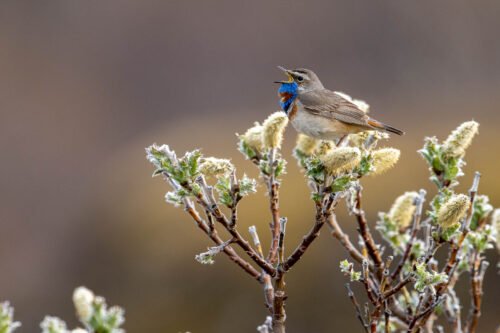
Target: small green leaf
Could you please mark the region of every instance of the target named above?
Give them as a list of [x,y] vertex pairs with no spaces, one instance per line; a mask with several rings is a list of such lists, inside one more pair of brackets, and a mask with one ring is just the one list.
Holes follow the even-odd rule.
[[352,176],[348,175],[343,175],[343,176],[336,178],[333,183],[331,187],[332,192],[341,192],[347,189],[350,184],[353,180]]
[[275,177],[279,177],[285,173],[286,171],[286,162],[285,160],[280,158],[280,159],[277,160],[277,163],[275,169]]

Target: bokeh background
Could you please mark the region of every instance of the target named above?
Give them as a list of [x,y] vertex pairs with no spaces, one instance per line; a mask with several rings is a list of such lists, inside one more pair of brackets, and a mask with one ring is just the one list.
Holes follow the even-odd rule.
[[[127,310],[126,329],[130,332],[254,332],[265,316],[261,288],[224,257],[217,258],[216,266],[201,266],[193,258],[210,244],[183,213],[162,201],[167,186],[151,176],[152,169],[144,157],[144,147],[154,142],[169,144],[179,152],[202,146],[204,154],[227,157],[255,177],[255,168],[235,151],[235,132],[244,132],[254,121],[262,120],[278,107],[274,80],[283,78],[276,65],[309,67],[318,73],[326,86],[369,101],[374,117],[406,130],[407,136],[392,138],[387,144],[403,150],[402,160],[391,173],[364,181],[367,214],[373,225],[378,211],[387,211],[397,194],[423,187],[433,194],[426,167],[416,152],[427,134],[443,138],[462,121],[474,119],[481,123],[480,134],[467,154],[467,166],[460,190],[467,191],[474,170],[483,172],[480,192],[489,194],[493,205],[500,206],[499,148],[500,94],[500,2],[491,0],[393,1],[328,0],[298,1],[271,0],[165,1],[152,0],[90,1],[4,1],[0,5],[0,299],[9,299],[16,308],[16,318],[24,322],[20,332],[36,332],[45,313],[65,318],[72,328],[76,323],[71,302],[72,288],[84,284]],[[325,231],[288,278],[289,296],[288,313],[290,332],[358,332],[359,327],[343,287],[344,279],[336,267],[345,254]],[[282,210],[289,218],[287,248],[292,248],[312,222],[312,207],[302,175],[290,157],[295,134],[289,127],[283,154],[291,160],[282,191]],[[492,332],[498,323],[499,293],[495,264],[498,258],[494,249],[485,285],[486,293],[480,332]],[[243,201],[241,226],[256,224],[267,243],[266,197],[261,193]],[[353,219],[342,213],[341,224],[352,232]]]

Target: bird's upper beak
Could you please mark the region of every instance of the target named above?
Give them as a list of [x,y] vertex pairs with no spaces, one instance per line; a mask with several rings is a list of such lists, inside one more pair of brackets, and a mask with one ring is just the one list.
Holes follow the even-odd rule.
[[274,81],[274,83],[279,83],[281,84],[286,83],[290,83],[294,81],[290,70],[283,68],[285,67],[279,66],[277,67],[284,72],[287,75],[288,79],[289,80],[283,81]]

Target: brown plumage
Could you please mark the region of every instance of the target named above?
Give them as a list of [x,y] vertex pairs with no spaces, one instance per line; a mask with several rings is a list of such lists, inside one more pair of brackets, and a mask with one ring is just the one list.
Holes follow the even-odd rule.
[[388,125],[382,123],[369,117],[364,111],[360,109],[354,104],[333,91],[323,88],[299,93],[299,100],[306,111],[312,114],[327,118],[332,119],[356,126],[367,130],[372,129],[383,130],[400,135],[404,134],[404,132]]
[[283,69],[298,85],[298,96],[294,103],[297,107],[293,119],[291,119],[292,124],[298,131],[310,136],[322,139],[337,139],[348,134],[360,132],[368,130],[380,130],[400,135],[404,135],[404,132],[394,127],[387,125],[368,116],[365,109],[363,110],[351,100],[345,98],[342,94],[328,90],[323,85],[315,73],[310,70],[306,69],[287,70]]

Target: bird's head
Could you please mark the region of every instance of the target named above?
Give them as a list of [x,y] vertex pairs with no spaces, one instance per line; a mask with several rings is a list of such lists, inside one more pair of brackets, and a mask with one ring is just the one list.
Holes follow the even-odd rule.
[[276,81],[274,82],[283,84],[295,82],[297,85],[299,91],[307,91],[319,89],[323,89],[324,88],[321,82],[316,74],[312,70],[301,68],[290,70],[279,66],[277,67],[287,75],[288,79],[287,81]]

